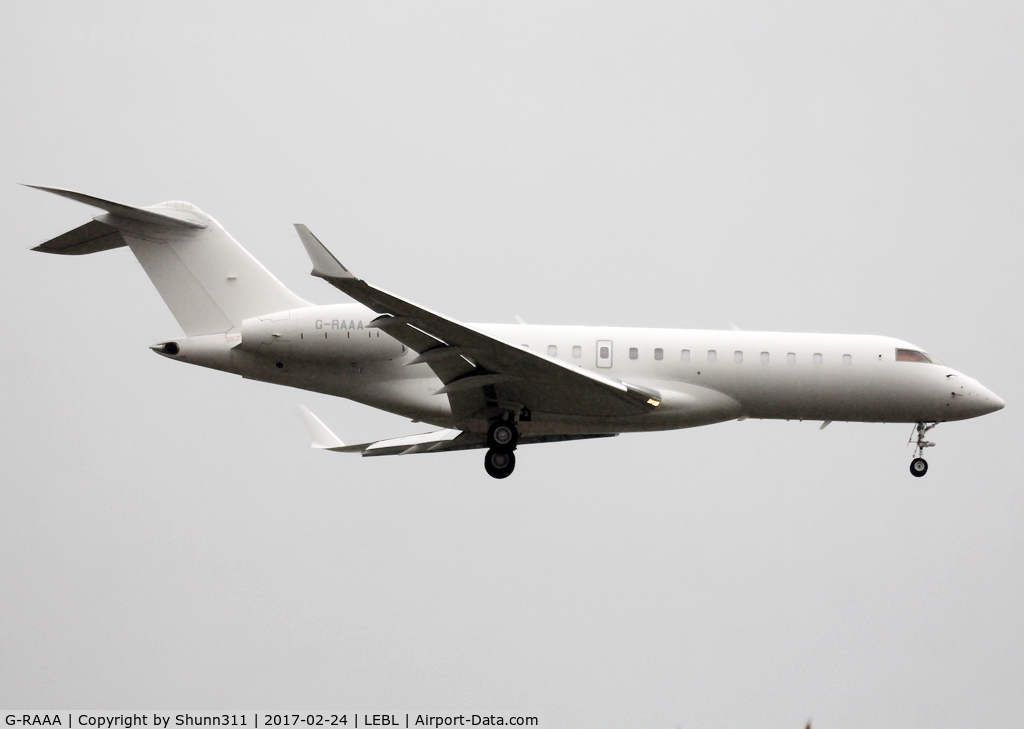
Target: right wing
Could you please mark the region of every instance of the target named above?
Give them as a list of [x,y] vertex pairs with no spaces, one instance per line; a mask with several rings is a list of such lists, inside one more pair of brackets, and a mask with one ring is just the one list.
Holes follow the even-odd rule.
[[409,364],[427,363],[444,385],[435,394],[447,394],[456,423],[481,415],[489,409],[524,411],[527,418],[532,411],[565,415],[616,417],[643,415],[660,406],[661,395],[656,391],[622,382],[510,344],[377,288],[356,277],[338,261],[304,225],[295,226],[313,264],[312,275],[322,278],[380,315],[372,323],[420,355]]

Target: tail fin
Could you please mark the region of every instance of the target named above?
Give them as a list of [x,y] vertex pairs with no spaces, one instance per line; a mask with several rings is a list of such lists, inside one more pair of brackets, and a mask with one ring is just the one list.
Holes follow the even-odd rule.
[[240,326],[244,319],[274,312],[310,306],[308,302],[295,295],[234,240],[213,218],[189,203],[178,201],[165,202],[145,208],[138,208],[62,189],[29,186],[79,201],[107,211],[89,223],[37,246],[33,250],[66,255],[88,254],[127,245],[135,255],[187,336],[226,332]]

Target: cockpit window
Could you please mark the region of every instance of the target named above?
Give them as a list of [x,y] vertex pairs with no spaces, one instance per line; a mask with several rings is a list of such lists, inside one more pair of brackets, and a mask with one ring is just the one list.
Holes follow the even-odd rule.
[[929,363],[942,365],[942,363],[927,353],[915,350],[903,349],[896,349],[896,361]]

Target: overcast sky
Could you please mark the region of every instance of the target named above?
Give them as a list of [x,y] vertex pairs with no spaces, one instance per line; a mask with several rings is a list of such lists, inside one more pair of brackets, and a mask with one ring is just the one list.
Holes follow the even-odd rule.
[[[904,3],[867,3],[23,3],[6,9],[0,29],[0,211],[6,224],[0,254],[2,429],[0,440],[0,706],[23,707],[511,712],[544,716],[547,727],[803,727],[943,727],[1015,725],[1024,711],[1024,481],[1020,476],[1024,161],[1024,7],[1019,3]],[[126,248],[84,257],[41,256],[28,248],[90,220],[99,211],[15,184],[58,185],[140,206],[180,198],[205,209],[300,296],[321,304],[346,298],[316,278],[290,224],[304,221],[358,276],[463,321],[554,323],[875,333],[907,339],[982,382],[1008,402],[1001,413],[936,428],[927,478],[909,476],[911,426],[742,421],[683,431],[520,448],[516,474],[502,482],[485,476],[480,452],[371,459],[313,451],[293,404],[305,403],[347,442],[422,432],[423,426],[346,401],[263,384],[159,358],[146,347],[181,331]]]

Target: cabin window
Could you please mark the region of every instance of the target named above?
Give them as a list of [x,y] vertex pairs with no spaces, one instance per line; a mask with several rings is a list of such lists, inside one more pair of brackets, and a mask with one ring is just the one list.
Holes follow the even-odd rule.
[[557,357],[557,345],[549,345],[547,349],[547,353],[549,357]]
[[842,361],[843,365],[848,366],[852,365],[852,355],[848,354],[843,354]]
[[761,363],[766,365],[769,364],[770,358],[769,352],[760,352],[760,359]]
[[572,358],[581,358],[582,350],[581,346],[577,345],[572,347]]
[[938,360],[926,353],[921,351],[905,349],[896,349],[896,361],[915,362],[942,364]]
[[794,365],[796,362],[796,357],[795,353],[791,352],[790,352],[788,353],[787,354],[787,363],[790,365]]
[[715,362],[717,359],[717,350],[709,350],[707,356],[709,362]]
[[662,348],[656,348],[654,351],[654,359],[659,361],[664,359],[664,352]]
[[681,351],[681,361],[689,361],[690,359],[690,350],[688,349],[684,349],[682,350]]
[[600,347],[599,358],[603,360],[610,358],[610,349],[607,347]]
[[638,358],[638,348],[630,348],[629,351],[629,359],[633,360],[637,360]]
[[813,356],[813,363],[816,365],[821,365],[823,361],[823,355],[820,353],[815,353]]
[[734,359],[735,363],[740,364],[743,362],[743,351],[734,351]]

